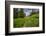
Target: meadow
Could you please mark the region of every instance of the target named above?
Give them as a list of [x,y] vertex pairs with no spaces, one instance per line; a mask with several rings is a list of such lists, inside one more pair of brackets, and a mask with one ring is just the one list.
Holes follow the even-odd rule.
[[14,28],[26,27],[38,27],[39,25],[39,13],[35,14],[30,15],[32,16],[27,16],[23,18],[14,18]]

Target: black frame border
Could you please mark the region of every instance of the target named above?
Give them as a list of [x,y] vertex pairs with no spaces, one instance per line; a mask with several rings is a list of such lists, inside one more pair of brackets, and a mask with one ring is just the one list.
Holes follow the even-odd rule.
[[[20,35],[25,34],[36,34],[41,33],[45,33],[45,3],[37,2],[26,2],[20,1],[22,2],[18,1],[5,1],[5,35],[18,35],[22,34]],[[19,3],[17,2],[22,3],[24,3],[31,4],[29,3],[34,4],[43,5],[43,10],[42,8],[43,13],[42,11],[43,15],[42,14],[43,18],[43,30],[41,31],[36,31],[32,32],[34,31],[30,32],[21,32],[15,33],[17,32],[13,33],[9,33],[9,14],[10,16],[9,10],[10,12],[9,6],[11,3],[15,3],[15,2]]]

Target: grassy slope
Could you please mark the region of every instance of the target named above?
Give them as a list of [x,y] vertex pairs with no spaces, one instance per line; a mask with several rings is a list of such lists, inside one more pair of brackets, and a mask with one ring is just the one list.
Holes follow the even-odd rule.
[[38,14],[34,14],[34,15],[22,18],[20,18],[14,19],[14,27],[35,27],[39,26],[39,15]]

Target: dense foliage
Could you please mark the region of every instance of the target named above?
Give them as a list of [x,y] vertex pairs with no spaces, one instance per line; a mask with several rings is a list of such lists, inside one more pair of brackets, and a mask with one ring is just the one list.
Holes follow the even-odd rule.
[[24,18],[25,15],[23,9],[21,7],[21,9],[18,13],[18,17],[20,18]]
[[[23,13],[23,9],[20,10],[19,13],[17,14],[17,16],[16,16],[17,18],[14,17],[14,27],[18,27],[19,28],[19,27],[38,27],[39,26],[39,13],[38,12],[37,13],[36,12],[34,13],[33,11],[32,13],[30,14],[30,16],[27,16],[25,17],[25,14]],[[18,16],[18,17],[17,17]]]

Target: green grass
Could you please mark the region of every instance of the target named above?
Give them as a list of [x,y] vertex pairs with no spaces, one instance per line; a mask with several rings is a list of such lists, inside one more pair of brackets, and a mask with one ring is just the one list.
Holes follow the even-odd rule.
[[18,18],[14,19],[14,27],[19,27],[17,28],[22,27],[38,27],[39,25],[39,14],[33,14],[33,15],[22,18]]

